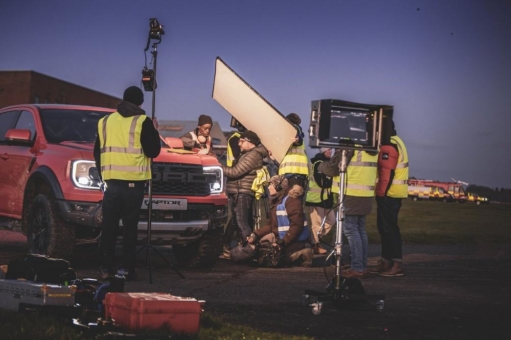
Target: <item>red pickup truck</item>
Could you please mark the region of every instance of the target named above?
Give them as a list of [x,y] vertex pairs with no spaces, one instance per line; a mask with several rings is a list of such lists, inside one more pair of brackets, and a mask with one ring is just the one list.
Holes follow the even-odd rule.
[[[29,104],[6,107],[0,110],[0,225],[26,233],[29,252],[70,259],[76,244],[97,243],[101,235],[102,214],[101,209],[102,195],[98,174],[93,157],[93,146],[96,138],[98,121],[114,109],[85,106],[48,104]],[[162,150],[159,156],[153,160],[151,238],[153,244],[171,245],[176,258],[183,266],[206,267],[214,264],[222,250],[221,236],[227,215],[227,199],[223,186],[223,172],[217,158],[206,155],[180,153],[178,149],[169,147],[169,144],[179,144],[180,140],[162,139]],[[148,222],[148,201],[147,196],[140,210],[139,240],[145,244]]]

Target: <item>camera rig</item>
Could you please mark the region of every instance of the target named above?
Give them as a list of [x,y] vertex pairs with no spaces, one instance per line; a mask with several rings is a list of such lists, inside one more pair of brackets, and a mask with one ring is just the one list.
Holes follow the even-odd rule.
[[[149,23],[150,28],[146,46],[144,50],[145,60],[145,65],[142,71],[142,83],[145,91],[149,92],[155,90],[157,86],[156,79],[156,57],[157,55],[156,46],[161,43],[162,35],[166,34],[164,33],[163,27],[156,18],[151,18]],[[147,58],[146,53],[150,46],[151,40],[155,40],[152,45],[153,49],[152,53],[154,60],[154,66],[152,70],[147,67]]]
[[[317,148],[337,148],[342,155],[339,165],[339,202],[336,213],[336,221],[337,225],[334,248],[328,256],[326,261],[333,257],[335,265],[335,274],[324,292],[306,289],[302,297],[302,304],[311,306],[313,315],[320,315],[324,302],[330,302],[339,308],[355,307],[362,302],[374,301],[374,305],[378,311],[383,311],[385,295],[366,295],[359,280],[355,278],[344,278],[341,273],[342,241],[342,235],[344,216],[344,208],[343,203],[345,195],[346,174],[348,165],[347,150],[356,150],[377,152],[382,144],[388,144],[392,133],[392,125],[393,107],[386,105],[375,105],[355,103],[339,100],[328,99],[312,101],[309,132],[310,146]],[[323,230],[326,218],[322,221],[320,235]],[[313,295],[316,299],[312,300]]]

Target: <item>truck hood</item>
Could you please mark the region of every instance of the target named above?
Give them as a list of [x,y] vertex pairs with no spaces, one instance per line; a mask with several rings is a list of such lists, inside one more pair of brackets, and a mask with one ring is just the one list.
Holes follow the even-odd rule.
[[[171,152],[169,148],[162,148],[160,152],[159,156],[154,159],[155,162],[174,163],[197,165],[207,166],[211,166],[220,165],[216,157],[194,153],[181,153]],[[94,146],[94,143],[90,142],[79,142],[68,141],[62,142],[59,145],[80,151],[85,158],[89,158],[93,161],[93,156],[92,154]]]
[[168,148],[162,148],[159,156],[154,159],[155,162],[176,163],[198,165],[207,166],[211,166],[220,165],[216,157],[194,153],[183,153],[173,152]]

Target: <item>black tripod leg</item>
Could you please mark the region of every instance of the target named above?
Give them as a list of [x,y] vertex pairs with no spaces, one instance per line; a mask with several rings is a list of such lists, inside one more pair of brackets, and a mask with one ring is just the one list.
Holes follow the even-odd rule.
[[146,244],[141,247],[137,252],[137,254],[143,250],[145,249],[146,251],[146,265],[149,272],[149,281],[152,285],[153,282],[152,277],[152,267],[151,254],[151,250],[152,250],[172,268],[181,278],[185,279],[185,278],[181,272],[166,258],[152,245],[148,244]]

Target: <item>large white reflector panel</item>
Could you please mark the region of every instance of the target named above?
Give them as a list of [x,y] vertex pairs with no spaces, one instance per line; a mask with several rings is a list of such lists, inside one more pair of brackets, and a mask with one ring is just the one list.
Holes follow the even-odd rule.
[[213,90],[213,98],[226,110],[248,129],[254,131],[260,138],[265,147],[270,150],[275,159],[280,163],[286,154],[296,135],[296,130],[285,118],[282,114],[278,111],[254,89],[231,69],[221,58],[217,57],[216,62]]

